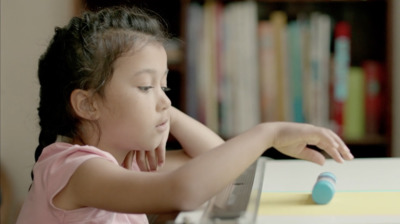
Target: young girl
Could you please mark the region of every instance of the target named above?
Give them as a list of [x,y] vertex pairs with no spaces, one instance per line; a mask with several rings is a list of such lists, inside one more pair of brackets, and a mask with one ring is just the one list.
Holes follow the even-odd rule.
[[[320,153],[306,147],[311,144],[323,149],[337,162],[354,158],[341,139],[330,130],[306,124],[279,122],[263,123],[226,142],[200,123],[173,107],[165,92],[167,88],[167,56],[163,45],[167,39],[158,20],[138,9],[111,8],[94,13],[87,12],[80,18],[73,18],[65,28],[58,28],[45,54],[40,58],[38,75],[40,83],[40,104],[38,110],[41,130],[35,156],[37,162],[33,170],[33,182],[18,219],[18,223],[148,223],[144,213],[155,213],[195,209],[221,190],[236,178],[268,148],[273,147],[290,156],[307,160],[323,165],[325,158]],[[183,147],[182,151],[165,152],[165,147],[169,134],[173,135]]]

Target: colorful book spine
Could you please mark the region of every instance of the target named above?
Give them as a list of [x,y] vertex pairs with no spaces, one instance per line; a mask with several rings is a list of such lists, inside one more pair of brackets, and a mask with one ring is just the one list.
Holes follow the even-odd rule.
[[301,30],[300,23],[296,20],[288,23],[287,30],[288,62],[288,74],[289,80],[288,84],[290,97],[289,95],[291,106],[291,115],[290,120],[295,122],[304,123],[303,96],[303,84],[302,63],[301,58],[302,54],[301,41]]
[[366,124],[365,115],[365,93],[364,88],[365,84],[364,70],[360,67],[350,67],[348,75],[348,92],[347,99],[344,105],[344,112],[343,133],[343,137],[347,139],[357,140],[363,138],[365,135],[365,122]]
[[307,91],[308,91],[307,114],[308,122],[321,126],[328,127],[329,121],[329,64],[330,60],[331,26],[331,21],[329,16],[325,14],[315,12],[310,15],[310,40],[311,42],[309,46],[310,50],[309,75],[306,74],[306,79],[308,84]]
[[274,121],[278,120],[277,110],[274,109],[277,104],[278,97],[277,92],[277,77],[276,66],[275,51],[274,47],[275,43],[274,38],[274,29],[273,24],[269,21],[260,21],[258,25],[259,49],[259,61],[260,95],[260,105],[261,115],[262,121]]
[[338,135],[343,135],[343,126],[344,104],[346,102],[348,94],[348,83],[347,85],[350,62],[350,25],[346,22],[338,22],[335,27],[334,52],[334,76],[333,105],[333,116],[334,128]]
[[257,27],[258,23],[257,18],[257,3],[253,1],[237,1],[225,5],[223,13],[223,27],[221,27],[223,35],[222,53],[223,57],[222,64],[222,75],[220,88],[222,88],[221,95],[220,113],[221,125],[220,129],[223,136],[230,137],[236,135],[257,124],[260,123],[260,112],[259,75]]
[[187,45],[191,47],[186,48],[186,87],[185,85],[186,97],[185,108],[187,114],[199,120],[199,99],[197,89],[198,84],[197,80],[199,69],[199,57],[200,46],[198,43],[200,42],[203,35],[202,23],[203,19],[203,8],[200,4],[193,3],[188,6],[187,23],[186,31],[187,41]]
[[291,109],[289,94],[287,71],[287,47],[286,36],[287,16],[285,12],[281,11],[275,11],[270,14],[270,19],[274,27],[274,34],[275,46],[274,52],[275,52],[277,79],[278,99],[277,104],[275,108],[278,114],[278,120],[285,121],[291,120],[290,117],[290,113]]
[[365,100],[366,122],[366,133],[369,135],[378,135],[382,128],[382,110],[383,106],[382,101],[383,100],[382,83],[384,75],[384,69],[382,64],[376,61],[368,60],[362,64],[365,75]]

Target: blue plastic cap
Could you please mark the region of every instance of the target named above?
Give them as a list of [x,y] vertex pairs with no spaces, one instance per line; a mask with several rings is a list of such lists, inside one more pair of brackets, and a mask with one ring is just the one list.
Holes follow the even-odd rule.
[[335,187],[333,183],[327,180],[319,180],[314,186],[312,192],[312,198],[315,203],[320,204],[326,204],[330,202],[333,197],[335,193]]
[[331,172],[324,172],[320,174],[319,177],[319,178],[324,177],[326,177],[331,178],[335,183],[336,181],[336,176]]

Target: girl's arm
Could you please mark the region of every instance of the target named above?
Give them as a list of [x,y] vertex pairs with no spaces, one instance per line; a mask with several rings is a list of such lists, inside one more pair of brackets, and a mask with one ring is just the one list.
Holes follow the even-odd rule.
[[165,162],[161,167],[160,171],[167,171],[175,169],[181,166],[193,158],[211,149],[216,147],[224,142],[224,140],[206,126],[175,108],[171,106],[170,115],[170,132],[182,146],[183,150],[175,150],[166,152],[166,158]]
[[[352,155],[342,141],[332,131],[310,125],[278,122],[261,124],[226,142],[217,146],[214,150],[210,150],[195,157],[177,169],[167,172],[132,172],[102,159],[92,159],[85,162],[77,169],[66,187],[59,195],[63,200],[62,206],[66,208],[93,207],[121,212],[144,213],[153,213],[195,209],[221,190],[235,179],[261,155],[267,148],[274,147],[286,154],[295,157],[312,161],[319,164],[323,164],[325,159],[320,153],[307,147],[307,145],[315,145],[324,150],[338,162],[343,162],[343,159],[352,159]],[[55,204],[61,206],[57,202],[56,197]],[[202,142],[193,142],[197,144]]]
[[180,111],[174,107],[171,107],[170,114],[171,112],[170,125],[170,132],[178,141],[181,145],[184,150],[190,157],[194,157],[219,145],[225,142],[223,139],[207,127],[201,123],[189,116]]
[[[165,152],[165,148],[168,137],[168,133],[166,132],[165,138],[157,148],[153,151],[134,151],[136,161],[142,171],[154,171],[159,170],[163,171],[175,169],[185,163],[192,158],[197,156],[225,142],[224,140],[206,126],[175,108],[171,106],[170,113],[170,132],[182,146],[183,150],[177,150]],[[131,158],[127,158],[128,161]]]

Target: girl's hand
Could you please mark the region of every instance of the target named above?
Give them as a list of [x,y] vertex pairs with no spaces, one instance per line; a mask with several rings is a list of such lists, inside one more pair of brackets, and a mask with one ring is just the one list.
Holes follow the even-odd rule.
[[289,156],[310,161],[322,165],[325,161],[325,157],[319,152],[308,147],[311,145],[316,146],[324,151],[328,154],[336,161],[341,163],[345,160],[350,160],[354,158],[350,151],[343,141],[332,131],[328,129],[314,126],[315,125],[284,122],[269,123],[276,126],[272,128],[276,133],[273,141],[272,146],[281,152]]
[[158,168],[163,166],[165,162],[166,154],[166,145],[169,135],[169,128],[165,133],[162,140],[160,144],[155,150],[151,151],[136,151],[136,156],[135,156],[137,164],[139,167],[141,171],[150,172],[159,170],[158,169]]
[[156,171],[158,170],[158,166],[162,166],[165,160],[165,148],[163,149],[159,147],[153,151],[143,151],[141,150],[135,151],[136,157],[135,155],[136,161],[136,162],[141,171],[148,172]]

